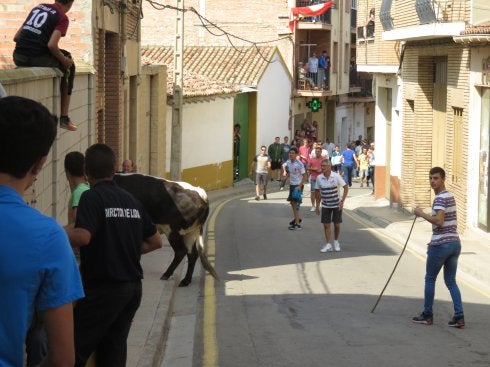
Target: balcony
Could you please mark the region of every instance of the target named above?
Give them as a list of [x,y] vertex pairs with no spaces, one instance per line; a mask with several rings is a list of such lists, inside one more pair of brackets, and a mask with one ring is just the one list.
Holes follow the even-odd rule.
[[297,72],[295,80],[295,96],[314,96],[319,97],[332,95],[328,85],[330,80],[329,75],[325,75],[325,77],[323,77],[322,73],[311,73]]
[[[384,30],[381,37],[385,41],[408,41],[432,39],[443,38],[457,36],[465,29],[465,21],[467,2],[466,0],[416,0],[413,14],[407,14],[406,9],[397,1],[392,9],[392,0],[383,0],[382,6],[385,5],[383,11],[384,17],[382,23]],[[417,20],[406,26],[401,27],[396,24],[406,24],[407,17]]]
[[[297,29],[331,29],[331,21],[332,7],[323,14],[319,16],[309,17],[300,18],[297,24]],[[305,0],[296,0],[296,7],[302,7],[309,6],[317,4],[324,3],[324,1],[316,0],[311,1]]]
[[358,40],[367,39],[373,39],[375,36],[375,23],[371,21],[367,23],[367,25],[359,27],[357,27],[357,38]]
[[343,95],[339,96],[339,100],[341,103],[354,102],[371,102],[375,100],[372,90],[372,86],[373,82],[372,75],[367,73],[358,72],[354,71],[351,71],[349,76],[350,82],[349,92],[347,95]]

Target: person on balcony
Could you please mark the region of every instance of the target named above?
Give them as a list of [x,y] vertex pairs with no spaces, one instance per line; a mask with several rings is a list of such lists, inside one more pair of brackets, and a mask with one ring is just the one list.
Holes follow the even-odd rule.
[[33,8],[21,27],[19,28],[14,37],[16,44],[13,55],[13,59],[16,66],[21,67],[52,67],[59,68],[63,73],[60,84],[61,102],[60,127],[72,131],[76,131],[77,127],[71,120],[68,115],[70,101],[75,73],[75,65],[70,53],[68,51],[60,49],[58,45],[60,39],[66,35],[69,23],[66,13],[71,9],[74,0],[57,0],[52,4],[40,4]]
[[327,56],[327,51],[324,50],[318,61],[318,77],[319,87],[326,90],[328,89],[327,76],[327,75],[329,71],[330,63],[330,59],[328,55]]
[[298,71],[298,76],[299,80],[304,80],[309,83],[310,88],[314,88],[316,86],[311,78],[306,76],[307,73],[304,67],[304,66],[303,62],[299,62]]
[[374,37],[375,25],[375,10],[376,9],[372,8],[369,13],[369,15],[364,27],[364,38],[372,38]]
[[318,76],[318,63],[319,61],[315,52],[313,52],[311,56],[308,60],[308,75],[314,82],[315,86],[319,85]]

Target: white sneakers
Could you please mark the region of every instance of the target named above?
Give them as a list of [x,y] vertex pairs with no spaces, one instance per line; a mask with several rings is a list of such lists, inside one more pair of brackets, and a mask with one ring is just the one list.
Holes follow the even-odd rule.
[[310,210],[310,212],[315,212],[316,210],[316,209],[313,205]]
[[332,245],[330,243],[326,243],[328,244],[325,244],[323,248],[321,250],[322,253],[330,252],[333,251]]
[[334,246],[332,247],[333,246],[329,243],[326,243],[322,249],[321,250],[322,253],[330,252],[334,250],[334,248],[336,252],[340,252],[341,251],[340,247],[340,243],[336,240],[334,242]]

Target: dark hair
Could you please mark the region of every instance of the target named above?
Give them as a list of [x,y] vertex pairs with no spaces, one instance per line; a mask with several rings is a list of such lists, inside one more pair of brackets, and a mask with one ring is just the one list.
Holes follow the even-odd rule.
[[116,162],[116,158],[114,152],[108,145],[99,143],[91,146],[86,150],[85,157],[85,168],[87,175],[95,179],[99,179],[110,178],[114,175]]
[[20,179],[24,178],[31,167],[41,158],[47,156],[57,134],[57,124],[55,119],[47,109],[47,108],[35,101],[22,97],[15,96],[5,97],[0,99],[0,172],[6,173]]
[[84,155],[80,152],[74,151],[69,153],[65,156],[64,165],[65,171],[69,174],[76,177],[84,177]]
[[66,4],[64,5],[74,2],[74,0],[55,0],[55,2],[63,4]]
[[439,173],[441,178],[444,179],[445,179],[446,174],[444,169],[440,167],[434,167],[430,169],[429,174],[429,175],[433,175]]
[[296,146],[292,146],[289,151],[291,152],[292,151],[296,153],[297,155],[298,151],[298,148]]

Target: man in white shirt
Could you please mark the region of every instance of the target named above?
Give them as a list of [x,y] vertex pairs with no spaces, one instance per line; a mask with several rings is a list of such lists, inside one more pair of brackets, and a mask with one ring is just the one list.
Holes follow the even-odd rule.
[[[321,164],[322,172],[317,178],[316,183],[316,189],[315,193],[317,200],[316,215],[320,214],[320,197],[321,199],[321,221],[324,225],[326,243],[320,252],[332,251],[331,238],[331,223],[334,222],[334,247],[336,252],[340,251],[339,237],[340,231],[340,224],[342,221],[342,213],[343,205],[348,193],[348,186],[339,174],[332,172],[331,162],[326,158]],[[339,190],[341,186],[343,189],[343,194],[341,199],[339,196]]]

